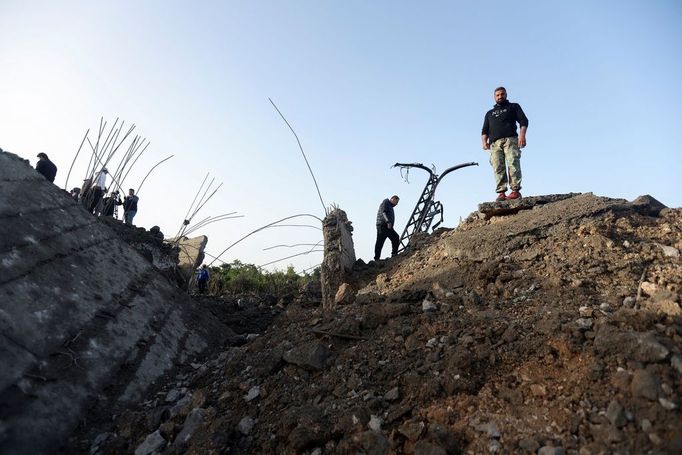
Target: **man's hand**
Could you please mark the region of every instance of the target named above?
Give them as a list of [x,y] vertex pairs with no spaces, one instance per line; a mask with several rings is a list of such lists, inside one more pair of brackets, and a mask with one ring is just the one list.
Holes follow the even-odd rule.
[[486,142],[483,143],[483,148],[484,150],[488,150],[490,149],[490,145]]
[[519,136],[518,138],[518,142],[519,148],[524,148],[526,145],[526,140],[525,136]]
[[391,223],[387,223],[387,225],[388,229],[392,229],[393,225]]

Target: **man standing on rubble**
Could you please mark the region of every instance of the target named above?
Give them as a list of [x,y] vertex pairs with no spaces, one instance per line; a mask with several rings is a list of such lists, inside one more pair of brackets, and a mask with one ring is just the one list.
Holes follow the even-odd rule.
[[41,174],[49,181],[54,182],[57,172],[57,168],[55,164],[49,160],[48,156],[44,153],[40,153],[36,156],[40,159],[36,164],[36,170]]
[[97,213],[99,204],[102,200],[104,193],[106,189],[106,177],[109,171],[105,168],[102,168],[95,178],[92,185],[88,198],[90,198],[88,208],[91,213]]
[[129,195],[125,197],[123,202],[124,214],[124,223],[132,226],[133,219],[137,212],[137,205],[140,198],[134,193],[134,189],[129,189]]
[[[494,90],[494,98],[496,103],[493,108],[486,113],[482,130],[482,144],[484,150],[490,150],[490,162],[494,171],[496,182],[497,201],[522,198],[520,192],[522,175],[520,166],[521,148],[526,147],[526,132],[528,125],[528,119],[519,104],[507,101],[507,93],[505,87],[499,87]],[[512,191],[507,197],[506,193],[508,183]],[[517,135],[517,122],[520,127]]]
[[398,204],[400,198],[396,195],[394,195],[389,199],[384,199],[379,207],[376,220],[377,234],[375,248],[374,261],[380,261],[381,251],[387,237],[391,240],[392,250],[392,256],[396,256],[399,244],[399,236],[394,229],[394,225],[395,217],[393,208]]

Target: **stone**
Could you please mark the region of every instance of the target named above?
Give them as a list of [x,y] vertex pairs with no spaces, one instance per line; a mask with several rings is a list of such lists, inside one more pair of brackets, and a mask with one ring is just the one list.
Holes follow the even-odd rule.
[[248,402],[249,402],[260,396],[260,387],[258,386],[254,386],[248,391],[247,395],[244,396],[244,400]]
[[255,423],[254,419],[248,416],[247,416],[243,418],[242,418],[238,424],[238,431],[242,434],[246,436],[246,435],[251,434],[250,433],[255,425]]
[[577,326],[580,330],[589,330],[593,325],[593,320],[590,318],[580,318],[575,321],[575,322]]
[[437,304],[431,301],[427,298],[422,303],[422,311],[425,312],[434,312],[438,310],[438,308]]
[[592,317],[593,313],[593,309],[587,306],[581,306],[579,309],[579,315],[583,318],[587,318]]
[[327,360],[336,355],[327,346],[318,341],[313,341],[294,348],[284,353],[282,357],[285,362],[290,363],[309,370],[322,370],[326,368],[327,364]]
[[642,291],[647,295],[652,296],[659,292],[659,287],[657,284],[645,281],[643,282],[642,282],[640,286]]
[[490,438],[497,439],[501,438],[501,434],[497,426],[494,422],[487,422],[489,423],[481,424],[477,425],[474,427],[476,431],[484,433]]
[[174,440],[173,445],[177,447],[183,447],[189,440],[200,426],[206,414],[206,410],[202,408],[195,408],[190,413],[185,420],[182,428]]
[[423,421],[417,421],[411,420],[405,422],[398,427],[398,432],[404,436],[409,440],[413,442],[417,441],[420,437],[424,431],[425,425]]
[[519,448],[527,452],[529,452],[535,454],[538,449],[540,448],[540,444],[534,439],[530,438],[525,438],[520,440],[518,444]]
[[616,400],[612,400],[609,404],[606,411],[606,415],[611,424],[619,428],[625,425],[627,421],[624,409],[622,405]]
[[663,441],[660,436],[659,436],[655,433],[649,433],[648,435],[649,439],[653,444],[657,445],[661,445],[663,442]]
[[627,296],[629,297],[625,297],[622,304],[623,306],[628,308],[632,308],[635,306],[636,302],[636,298],[631,296]]
[[671,361],[671,366],[680,374],[682,374],[682,356],[678,354],[676,354],[672,356]]
[[438,345],[438,340],[435,336],[434,338],[429,339],[426,344],[427,347],[429,348],[433,348]]
[[630,389],[633,396],[646,398],[652,401],[656,400],[658,393],[658,382],[654,376],[646,370],[641,369],[634,372],[630,386]]
[[488,449],[489,453],[497,453],[501,451],[502,449],[502,445],[499,440],[495,439],[494,439],[489,442]]
[[676,409],[677,405],[673,402],[672,401],[662,397],[660,399],[659,397],[659,402],[663,408],[670,411]]
[[531,394],[536,397],[543,397],[547,395],[546,387],[542,385],[538,384],[531,384],[530,387]]
[[356,295],[354,291],[350,285],[346,283],[342,283],[339,287],[335,295],[334,302],[338,305],[348,305],[352,304],[355,300]]
[[400,396],[398,387],[394,387],[385,394],[384,398],[388,401],[394,401],[398,400]]
[[563,447],[543,446],[538,450],[537,454],[540,455],[565,455],[565,451]]
[[647,433],[651,430],[653,426],[650,420],[646,419],[643,419],[640,423],[640,427],[642,430],[642,431]]
[[680,253],[678,249],[674,247],[660,244],[657,245],[662,249],[664,256],[669,257],[675,258],[679,258],[680,257]]
[[171,403],[176,401],[180,398],[181,394],[181,391],[177,389],[171,389],[167,394],[165,398],[166,403]]
[[166,445],[166,441],[161,435],[158,430],[147,436],[143,442],[135,449],[134,454],[137,455],[149,455],[159,451]]
[[637,338],[637,346],[633,355],[634,359],[641,362],[652,363],[658,362],[663,360],[668,356],[669,352],[667,348],[657,341],[653,335],[649,334],[645,334]]
[[368,428],[376,432],[380,432],[381,430],[381,425],[383,424],[383,420],[379,417],[375,415],[372,414],[368,423]]

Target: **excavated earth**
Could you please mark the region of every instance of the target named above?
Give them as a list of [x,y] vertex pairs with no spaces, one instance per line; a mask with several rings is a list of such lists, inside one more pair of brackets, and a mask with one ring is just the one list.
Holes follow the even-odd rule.
[[[143,404],[75,437],[73,447],[88,453],[163,453],[448,454],[516,453],[563,454],[682,454],[682,334],[681,289],[682,209],[663,208],[651,198],[643,197],[633,203],[586,194],[562,198],[484,205],[457,228],[413,239],[410,251],[390,261],[365,265],[360,260],[348,284],[354,291],[332,310],[324,310],[318,302],[296,302],[275,311],[268,305],[254,303],[251,307],[224,300],[206,300],[243,339],[173,377]],[[231,321],[229,315],[241,312],[242,316]]]

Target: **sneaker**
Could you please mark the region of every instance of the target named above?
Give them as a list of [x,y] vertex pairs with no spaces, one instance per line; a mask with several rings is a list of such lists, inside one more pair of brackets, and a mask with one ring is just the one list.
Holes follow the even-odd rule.
[[513,191],[505,198],[508,199],[518,199],[522,198],[522,195],[517,191]]
[[496,200],[497,201],[503,201],[507,199],[505,192],[500,192],[497,197]]

